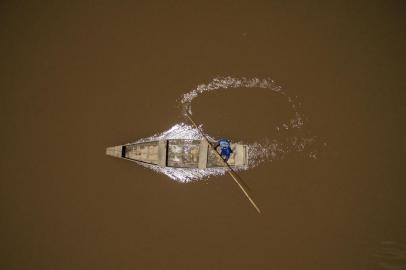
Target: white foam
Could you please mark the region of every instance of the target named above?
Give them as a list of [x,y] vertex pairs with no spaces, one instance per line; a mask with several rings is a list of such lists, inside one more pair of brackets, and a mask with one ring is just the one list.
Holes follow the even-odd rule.
[[202,139],[202,136],[199,130],[197,130],[193,127],[184,123],[180,123],[175,125],[166,131],[163,132],[146,138],[141,139],[135,142],[136,143],[151,141],[163,140],[174,139],[183,139],[198,140]]

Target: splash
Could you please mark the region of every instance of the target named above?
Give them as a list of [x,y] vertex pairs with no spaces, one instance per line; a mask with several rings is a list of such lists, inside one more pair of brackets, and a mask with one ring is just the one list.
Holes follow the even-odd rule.
[[205,169],[189,168],[179,168],[165,167],[161,167],[154,165],[139,162],[135,161],[137,163],[158,173],[164,174],[170,178],[178,182],[185,183],[209,178],[213,176],[218,176],[226,174],[226,169],[220,168],[209,168]]
[[264,79],[253,78],[249,79],[244,77],[238,78],[227,76],[229,77],[215,78],[210,82],[206,84],[200,84],[194,89],[187,93],[182,96],[181,102],[184,106],[184,110],[191,114],[192,114],[191,105],[192,100],[199,96],[200,94],[220,89],[245,88],[264,88],[272,90],[272,91],[282,93],[280,94],[285,95],[281,87],[277,85],[274,81],[268,78]]
[[144,142],[161,140],[178,139],[201,140],[199,139],[202,139],[201,131],[197,130],[191,126],[183,123],[180,123],[175,125],[168,130],[164,132],[157,134],[154,135],[147,138],[144,138],[137,141],[134,143],[140,143]]
[[[229,77],[216,78],[206,84],[201,84],[183,95],[180,100],[182,112],[192,114],[192,101],[199,96],[209,92],[237,89],[267,89],[276,93],[283,95],[293,111],[293,117],[280,125],[274,127],[279,136],[271,139],[267,138],[265,142],[239,143],[248,144],[249,165],[246,169],[254,168],[262,163],[267,162],[284,159],[287,154],[296,153],[301,153],[308,157],[313,159],[317,158],[317,147],[314,147],[316,138],[305,128],[306,118],[301,111],[301,104],[298,100],[298,96],[293,96],[269,78],[262,79],[256,78],[239,78]],[[166,175],[172,179],[184,183],[209,178],[212,176],[222,175],[226,173],[226,168],[220,168],[201,169],[193,168],[174,168],[166,167],[164,168],[153,165],[137,162],[139,164],[155,171]],[[136,141],[136,143],[151,141],[174,139],[189,139],[198,140],[202,139],[202,126],[199,127],[200,131],[191,126],[184,123],[179,123],[164,132]],[[216,140],[215,138],[208,137],[211,139]]]

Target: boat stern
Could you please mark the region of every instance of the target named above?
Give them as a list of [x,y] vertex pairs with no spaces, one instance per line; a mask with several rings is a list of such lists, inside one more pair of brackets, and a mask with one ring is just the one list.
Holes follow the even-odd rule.
[[123,152],[125,152],[125,147],[121,145],[117,146],[107,147],[105,153],[109,156],[120,158],[124,157]]

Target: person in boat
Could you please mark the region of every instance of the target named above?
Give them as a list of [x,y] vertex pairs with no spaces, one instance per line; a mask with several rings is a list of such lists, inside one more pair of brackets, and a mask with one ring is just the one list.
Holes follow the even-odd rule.
[[230,145],[230,140],[226,139],[220,139],[217,143],[214,148],[218,151],[219,146],[221,151],[220,154],[223,159],[223,160],[227,162],[230,157],[232,152],[233,152]]

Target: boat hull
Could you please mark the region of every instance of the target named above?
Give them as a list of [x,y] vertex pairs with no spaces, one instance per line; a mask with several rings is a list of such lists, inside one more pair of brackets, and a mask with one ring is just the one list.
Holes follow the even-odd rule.
[[[204,140],[169,139],[171,140],[150,141],[148,142],[133,143],[106,148],[106,154],[115,157],[140,162],[146,163],[162,167],[183,168],[197,168],[202,169],[228,166],[223,162],[221,158],[209,144]],[[227,162],[228,165],[234,167],[248,167],[248,146],[237,143],[232,143],[231,148],[233,152]]]

